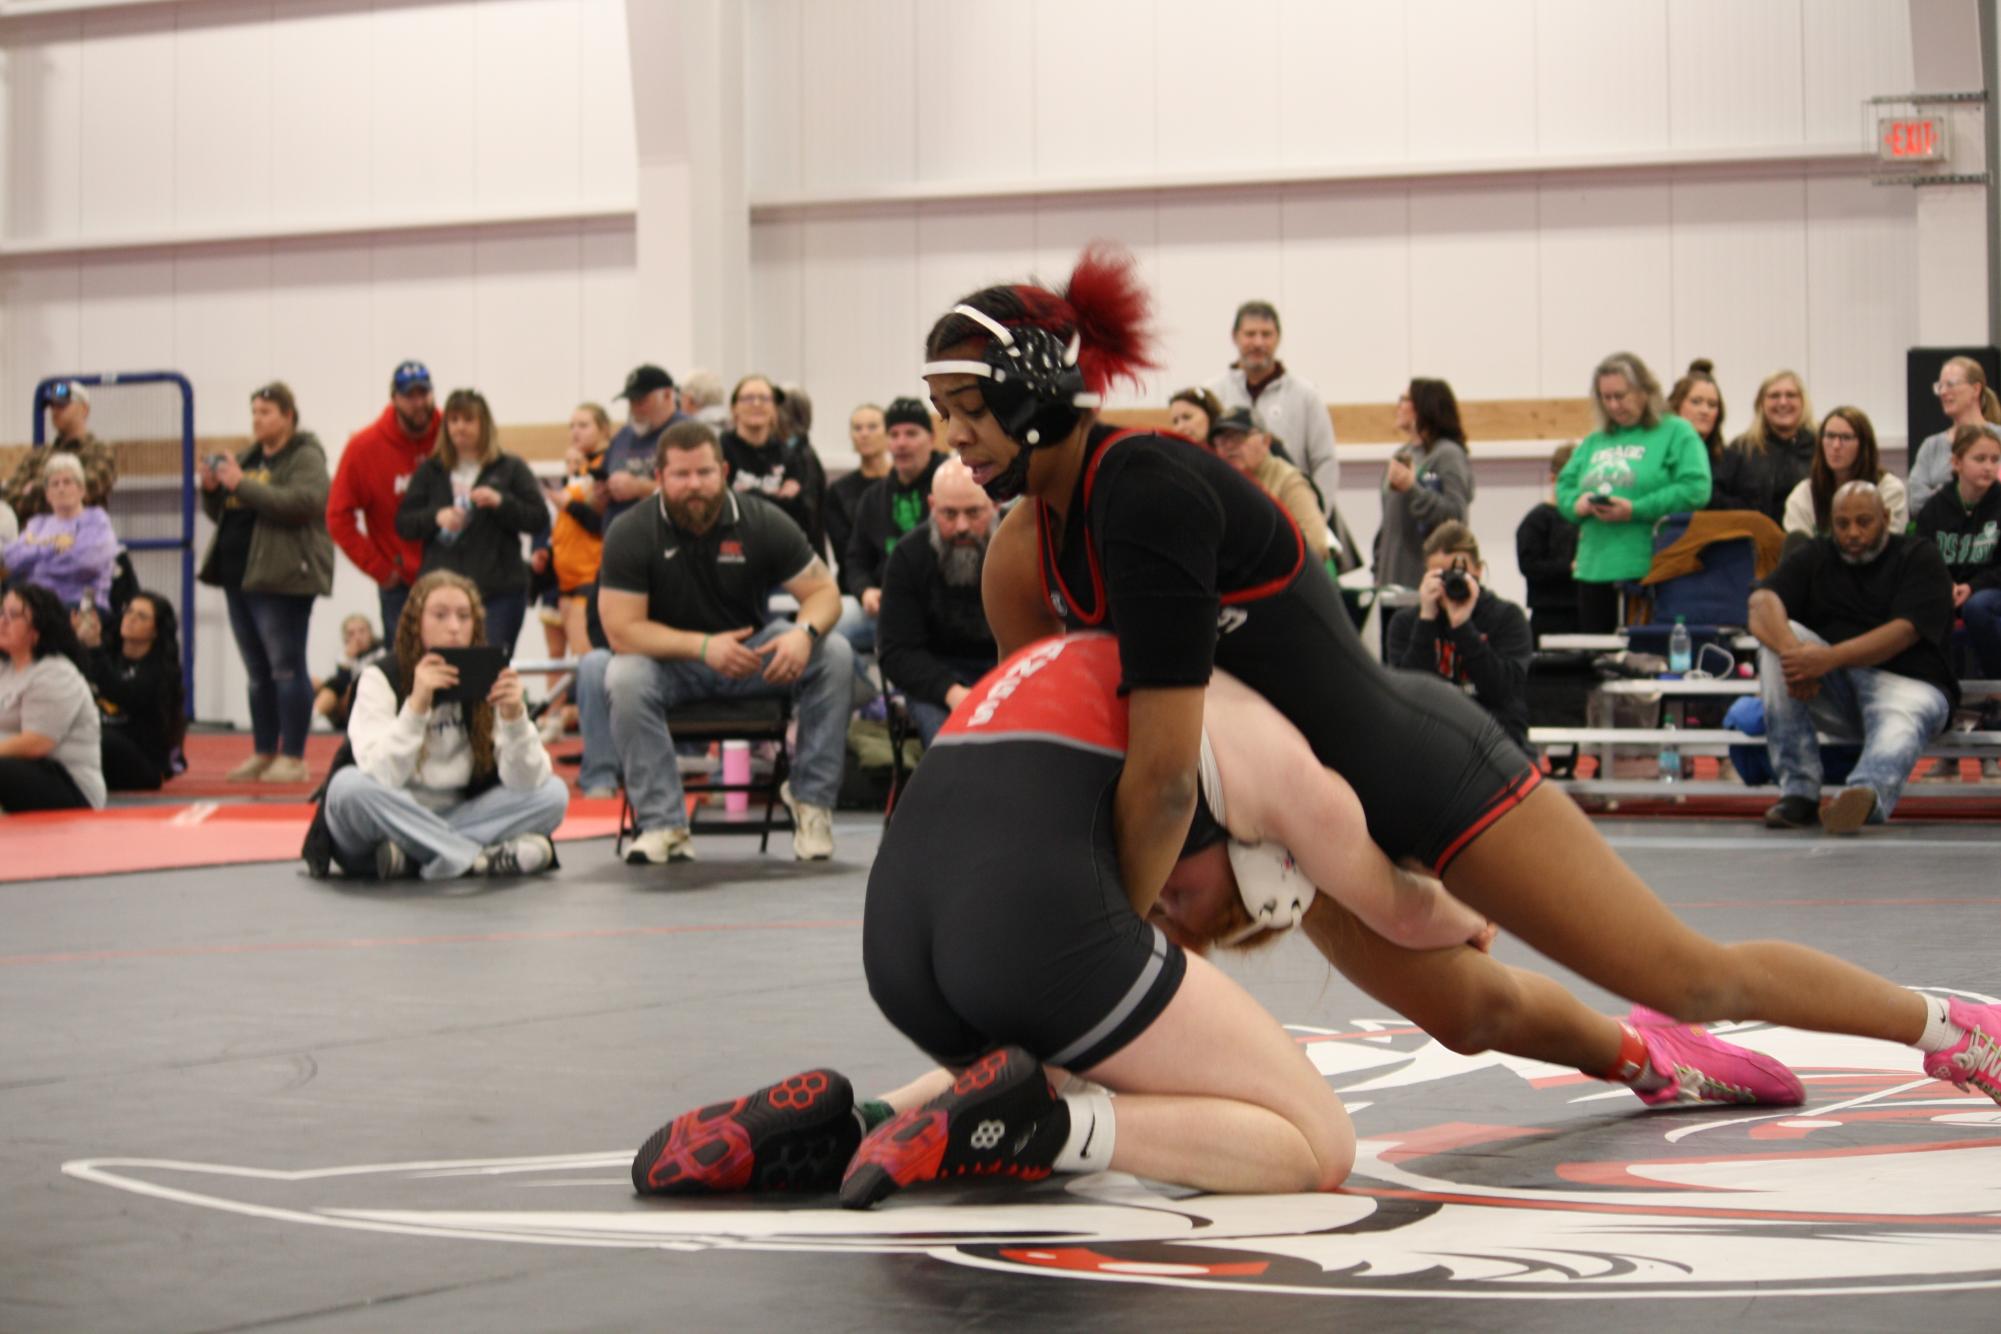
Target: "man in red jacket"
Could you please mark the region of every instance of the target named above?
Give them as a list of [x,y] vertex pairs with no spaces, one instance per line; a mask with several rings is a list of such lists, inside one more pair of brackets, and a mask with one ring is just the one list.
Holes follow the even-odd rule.
[[331,535],[351,561],[378,584],[384,639],[391,644],[410,584],[415,581],[422,559],[421,545],[398,537],[394,520],[413,471],[435,446],[441,422],[428,369],[422,362],[404,361],[392,373],[391,402],[378,419],[355,434],[345,445],[328,495],[327,524]]

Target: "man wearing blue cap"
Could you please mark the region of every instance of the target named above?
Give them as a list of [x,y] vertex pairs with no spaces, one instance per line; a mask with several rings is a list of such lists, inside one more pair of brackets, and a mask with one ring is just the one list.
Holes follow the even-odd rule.
[[422,565],[422,545],[397,536],[395,518],[413,471],[435,446],[442,419],[435,402],[430,372],[424,364],[415,360],[399,363],[392,375],[390,403],[375,421],[353,435],[342,451],[328,497],[327,526],[336,543],[359,568],[378,584],[384,638],[391,642],[410,586]]

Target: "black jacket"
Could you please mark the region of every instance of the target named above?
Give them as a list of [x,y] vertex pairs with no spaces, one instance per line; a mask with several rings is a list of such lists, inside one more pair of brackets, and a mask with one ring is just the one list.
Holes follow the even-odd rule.
[[[730,484],[736,492],[756,495],[778,507],[800,527],[815,554],[826,555],[822,510],[827,484],[824,469],[808,438],[800,435],[754,447],[731,430],[723,432],[719,442],[730,471]],[[784,498],[779,493],[787,481],[799,483],[798,493]]]
[[906,485],[894,470],[873,482],[864,490],[856,512],[853,531],[842,557],[840,582],[843,592],[858,597],[869,587],[882,588],[887,555],[901,537],[925,521],[928,515],[928,498],[933,477],[944,456],[934,454],[916,480]]
[[436,522],[437,512],[455,504],[450,472],[434,458],[425,458],[413,474],[396,518],[398,535],[424,544],[420,575],[437,570],[451,570],[470,579],[484,596],[527,592],[531,573],[522,553],[521,538],[538,536],[549,527],[549,512],[536,479],[526,463],[516,456],[500,452],[479,471],[473,487],[491,487],[502,495],[500,504],[488,510],[475,506],[466,510],[467,525],[451,540],[445,540]]
[[857,470],[843,475],[828,486],[822,512],[822,519],[830,550],[838,560],[844,563],[862,496],[876,480]]
[[1529,721],[1526,682],[1535,644],[1522,608],[1483,588],[1470,617],[1463,625],[1453,629],[1443,611],[1432,621],[1421,620],[1417,605],[1398,610],[1389,627],[1389,661],[1393,666],[1437,674],[1456,684],[1470,684],[1476,700],[1526,752]]
[[1769,438],[1765,450],[1754,450],[1743,436],[1734,441],[1713,461],[1711,499],[1704,508],[1711,510],[1743,509],[1761,511],[1783,528],[1785,503],[1794,488],[1809,476],[1817,444],[1813,431],[1804,427],[1791,438]]
[[2001,483],[1990,487],[1979,503],[1970,510],[1961,501],[1956,479],[1935,492],[1916,519],[1915,533],[1918,539],[1936,544],[1954,582],[1966,584],[1975,592],[2001,586]]
[[900,540],[885,562],[877,637],[878,657],[885,679],[912,699],[943,706],[947,692],[953,684],[972,685],[965,677],[963,664],[978,663],[981,675],[997,662],[997,648],[985,617],[978,580],[965,588],[946,584],[927,521]]
[[1566,521],[1554,504],[1542,503],[1532,509],[1518,527],[1516,535],[1518,566],[1527,583],[1527,606],[1539,612],[1545,609],[1567,610],[1575,608],[1577,596],[1573,570],[1579,529],[1576,524]]

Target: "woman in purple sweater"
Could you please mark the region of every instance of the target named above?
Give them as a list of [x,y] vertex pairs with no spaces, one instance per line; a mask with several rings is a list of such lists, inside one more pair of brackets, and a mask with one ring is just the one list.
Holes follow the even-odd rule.
[[53,453],[44,465],[43,488],[50,510],[29,520],[18,537],[0,552],[0,563],[10,581],[32,582],[49,588],[67,606],[73,607],[88,598],[102,610],[109,610],[109,593],[120,545],[103,508],[84,505],[85,485],[82,466],[74,454]]

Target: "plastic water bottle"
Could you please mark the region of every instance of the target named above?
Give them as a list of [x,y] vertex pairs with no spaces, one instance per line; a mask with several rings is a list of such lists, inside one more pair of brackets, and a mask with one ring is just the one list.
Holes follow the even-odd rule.
[[1692,668],[1692,655],[1691,638],[1682,616],[1677,616],[1668,641],[1669,650],[1668,655],[1669,670],[1676,675],[1686,675]]
[[[1659,780],[1664,783],[1678,783],[1682,776],[1681,760],[1678,748],[1671,738],[1664,740],[1659,752]],[[1671,732],[1677,729],[1672,717],[1663,719],[1662,729]]]
[[[724,786],[731,787],[749,784],[751,777],[751,760],[749,742],[739,740],[724,740],[722,744],[722,775]],[[725,810],[732,814],[745,812],[749,805],[749,792],[741,790],[730,790],[725,793]]]

